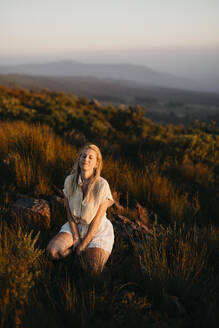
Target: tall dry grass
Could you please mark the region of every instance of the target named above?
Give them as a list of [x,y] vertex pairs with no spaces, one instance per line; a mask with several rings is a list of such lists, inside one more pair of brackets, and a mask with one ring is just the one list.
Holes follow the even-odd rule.
[[72,165],[76,155],[76,151],[75,147],[71,146],[53,133],[53,132],[48,126],[39,124],[35,125],[29,125],[23,122],[18,122],[14,123],[0,123],[0,151],[2,159],[9,167],[11,175],[11,179],[18,189],[22,191],[30,191],[37,186],[41,193],[49,193],[53,184],[57,184],[60,186],[63,182],[63,178]]
[[218,278],[219,252],[219,229],[215,227],[199,229],[196,225],[188,230],[183,225],[179,226],[175,225],[164,228],[160,226],[154,225],[152,229],[153,233],[153,238],[144,238],[141,247],[132,239],[132,244],[139,259],[143,276],[142,284],[142,288],[147,290],[149,298],[154,305],[159,308],[161,312],[170,310],[179,312],[184,319],[184,325],[205,327],[207,325],[216,327],[216,322],[219,318],[217,313],[219,290]]
[[105,160],[104,174],[111,183],[112,187],[123,193],[125,196],[128,192],[130,198],[133,198],[143,203],[148,208],[161,214],[166,222],[186,222],[192,224],[194,223],[196,215],[199,213],[200,207],[198,196],[197,194],[193,195],[192,199],[188,192],[181,193],[168,177],[163,175],[160,169],[155,164],[147,164],[144,169],[136,169],[126,163],[121,162],[110,159]]
[[[0,128],[0,151],[3,161],[8,164],[11,180],[18,190],[23,192],[32,191],[36,189],[43,194],[52,194],[52,185],[57,185],[62,188],[64,178],[70,170],[76,157],[77,149],[54,134],[48,126],[42,125],[29,125],[22,122],[16,123],[1,123]],[[198,197],[195,197],[191,200],[188,193],[181,194],[170,180],[162,174],[156,165],[146,164],[145,169],[137,169],[128,164],[123,161],[118,161],[108,157],[104,161],[104,165],[103,174],[109,181],[112,188],[126,195],[128,193],[130,198],[134,198],[154,210],[160,212],[166,221],[183,221],[192,222],[199,210],[199,204]]]
[[32,232],[25,232],[19,225],[17,229],[9,229],[6,224],[1,223],[0,228],[0,278],[0,310],[1,316],[0,323],[0,327],[5,327],[6,325],[10,325],[20,327],[22,313],[24,306],[24,304],[28,302],[28,296],[35,283],[36,279],[39,277],[41,270],[41,260],[44,250],[35,247],[39,234],[37,234],[33,239]]
[[[109,327],[121,326],[132,327],[137,325],[141,327],[203,327],[207,326],[217,327],[213,319],[219,300],[218,290],[219,242],[219,230],[214,226],[199,227],[193,224],[201,210],[198,196],[187,191],[166,173],[164,164],[154,164],[146,163],[140,170],[124,160],[117,160],[106,156],[104,160],[103,176],[109,181],[111,188],[121,194],[121,200],[127,208],[127,214],[133,215],[131,200],[135,199],[148,208],[159,214],[165,224],[165,228],[157,223],[152,228],[153,236],[136,242],[132,239],[129,241],[116,231],[115,246],[102,276],[95,280],[86,273],[78,260],[73,256],[58,262],[50,262],[44,252],[45,247],[51,237],[57,232],[65,214],[63,209],[52,207],[52,220],[51,231],[41,231],[39,239],[31,233],[28,224],[21,224],[22,218],[16,228],[10,229],[6,223],[2,226],[0,240],[0,296],[1,327],[48,327],[52,325],[55,328],[76,326],[81,327],[98,327],[104,324]],[[44,125],[29,125],[22,122],[0,123],[0,170],[2,174],[1,195],[0,201],[2,222],[7,220],[7,209],[11,200],[11,191],[32,193],[36,189],[45,194],[53,194],[53,185],[61,189],[65,177],[72,166],[78,149],[53,133],[51,129]],[[184,178],[201,180],[209,174],[204,164],[187,168],[183,162],[181,169]],[[111,215],[118,212],[115,208]]]

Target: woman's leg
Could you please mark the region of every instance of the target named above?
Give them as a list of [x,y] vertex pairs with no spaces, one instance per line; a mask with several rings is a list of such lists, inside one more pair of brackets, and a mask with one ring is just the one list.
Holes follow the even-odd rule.
[[47,247],[47,252],[52,259],[59,259],[68,256],[71,252],[71,248],[73,244],[73,238],[71,234],[66,232],[60,232],[50,241]]
[[91,273],[96,274],[102,272],[103,269],[105,264],[107,261],[111,253],[101,248],[92,247],[94,248],[89,247],[91,248],[86,248],[84,252],[85,254],[85,260]]

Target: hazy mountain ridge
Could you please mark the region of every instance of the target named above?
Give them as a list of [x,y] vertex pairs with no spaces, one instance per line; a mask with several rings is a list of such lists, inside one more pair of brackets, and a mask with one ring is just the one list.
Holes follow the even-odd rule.
[[10,66],[0,66],[0,74],[19,74],[41,76],[59,76],[57,77],[90,76],[105,79],[113,79],[126,80],[139,83],[143,85],[153,86],[172,87],[182,89],[201,91],[206,90],[202,84],[191,80],[179,77],[166,73],[162,73],[144,66],[128,64],[93,64],[77,62],[78,61],[62,61],[46,63],[40,63],[20,65]]
[[198,104],[210,106],[219,106],[219,95],[212,93],[202,92],[172,88],[168,88],[156,86],[143,86],[135,82],[109,79],[101,79],[89,76],[79,77],[58,77],[36,76],[13,74],[7,75],[0,75],[0,84],[6,86],[23,88],[35,90],[39,90],[43,88],[47,88],[52,91],[57,91],[72,92],[84,97],[91,98],[95,97],[104,102],[110,102],[115,104],[119,104],[123,103],[128,105],[133,103],[148,104],[159,102],[166,102],[175,101],[183,103]]

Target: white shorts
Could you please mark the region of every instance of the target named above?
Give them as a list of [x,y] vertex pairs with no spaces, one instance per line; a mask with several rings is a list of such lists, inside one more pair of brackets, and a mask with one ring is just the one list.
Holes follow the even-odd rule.
[[[96,233],[89,244],[88,244],[87,248],[93,248],[98,247],[96,248],[101,248],[111,253],[113,247],[114,239],[114,232],[112,224],[107,218],[103,218],[103,219]],[[74,237],[71,230],[69,223],[67,221],[61,228],[59,232],[65,232],[69,233]],[[76,226],[78,226],[79,234],[81,229],[81,224],[80,223]]]

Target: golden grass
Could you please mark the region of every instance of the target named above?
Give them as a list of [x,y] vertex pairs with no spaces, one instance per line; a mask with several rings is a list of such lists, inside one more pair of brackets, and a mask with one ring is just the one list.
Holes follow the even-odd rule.
[[55,135],[49,127],[44,125],[29,125],[23,122],[19,122],[15,123],[0,123],[0,152],[2,155],[4,161],[7,162],[11,170],[13,177],[14,184],[23,191],[29,191],[37,186],[42,193],[49,193],[52,185],[61,180],[72,165],[76,155],[76,149],[65,142],[59,137]]
[[[74,162],[77,153],[77,149],[54,134],[48,126],[42,125],[31,125],[21,122],[15,123],[4,123],[0,124],[0,153],[2,154],[4,161],[8,161],[14,183],[18,189],[23,192],[37,189],[39,193],[46,194],[52,193],[52,188],[53,184],[57,184],[62,188],[64,178],[68,173]],[[146,165],[144,169],[136,169],[124,162],[114,160],[108,157],[104,161],[103,175],[109,180],[112,189],[121,192],[129,197],[140,201],[145,205],[156,211],[161,211],[168,221],[192,221],[194,217],[199,211],[199,201],[197,195],[194,195],[192,201],[187,193],[181,194],[170,180],[165,176],[163,176],[156,165]]]
[[[124,160],[115,160],[111,157],[105,157],[104,162],[103,176],[109,181],[111,188],[121,194],[121,198],[128,214],[138,216],[129,203],[135,199],[144,206],[159,214],[163,221],[171,224],[165,228],[152,222],[153,237],[144,239],[141,246],[132,240],[132,245],[116,232],[116,245],[106,267],[106,273],[96,281],[85,275],[72,257],[59,262],[49,262],[44,253],[44,249],[54,231],[58,229],[65,214],[64,210],[52,205],[52,231],[41,231],[40,240],[30,232],[27,225],[19,223],[13,230],[3,223],[0,235],[0,311],[1,316],[0,327],[29,327],[43,325],[40,317],[54,317],[53,326],[57,328],[61,326],[70,327],[74,323],[80,327],[95,326],[101,325],[106,315],[108,326],[137,324],[152,327],[166,326],[171,327],[181,322],[185,327],[188,323],[182,315],[171,308],[164,295],[174,296],[185,306],[187,313],[190,306],[195,314],[188,324],[197,324],[200,311],[205,319],[209,318],[210,305],[203,312],[199,299],[205,297],[214,310],[218,301],[217,284],[219,259],[219,229],[213,226],[199,227],[193,225],[197,214],[201,211],[198,194],[186,192],[165,173],[165,163],[155,164],[146,163],[140,170]],[[14,186],[13,191],[32,192],[36,190],[44,194],[52,194],[53,185],[62,188],[65,176],[69,173],[77,154],[77,148],[54,134],[52,130],[44,125],[29,125],[22,122],[0,123],[0,152],[1,168],[9,172]],[[200,183],[205,179],[212,181],[212,172],[208,165],[203,163],[192,164],[184,161],[181,165],[177,164],[183,178]],[[5,213],[10,203],[10,188],[7,184],[7,177],[3,176],[1,199],[1,221],[6,221]],[[36,302],[40,302],[36,315]],[[211,293],[215,296],[215,300],[211,301]]]
[[40,259],[44,251],[34,247],[39,236],[39,232],[33,239],[32,232],[29,233],[22,230],[20,226],[15,230],[11,230],[5,225],[1,224],[0,231],[0,275],[1,279],[0,286],[0,311],[2,315],[0,321],[0,327],[4,327],[5,322],[11,318],[13,318],[16,326],[19,326],[21,311],[24,305],[24,303],[28,301],[28,295],[40,273]]

